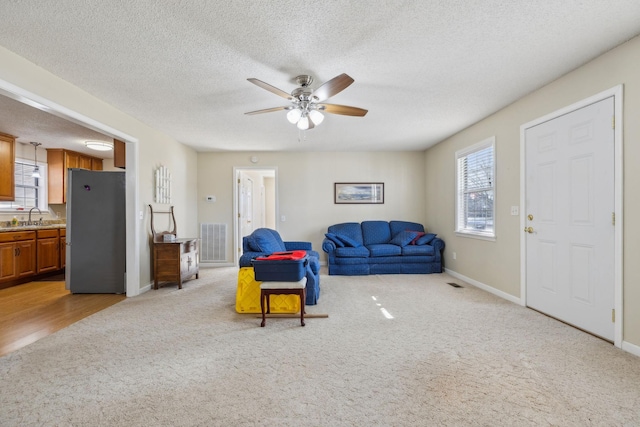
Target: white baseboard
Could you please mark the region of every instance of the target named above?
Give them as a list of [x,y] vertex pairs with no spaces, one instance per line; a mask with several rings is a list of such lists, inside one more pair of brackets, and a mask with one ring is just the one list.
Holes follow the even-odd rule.
[[626,351],[636,356],[640,356],[640,346],[624,341],[623,341],[621,346],[622,350]]
[[450,275],[466,282],[476,287],[493,294],[499,297],[519,305],[523,305],[522,300],[519,298],[502,291],[501,291],[483,283],[465,276],[454,271],[449,269],[445,268],[445,272]]

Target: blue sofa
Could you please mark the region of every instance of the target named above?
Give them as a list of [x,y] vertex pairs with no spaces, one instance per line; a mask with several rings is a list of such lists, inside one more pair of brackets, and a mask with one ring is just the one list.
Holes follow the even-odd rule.
[[365,221],[361,223],[350,222],[329,226],[321,248],[328,254],[328,275],[408,274],[442,273],[442,254],[445,245],[443,240],[431,233],[426,233],[422,224],[404,221]]
[[298,250],[306,250],[309,260],[306,269],[306,276],[307,280],[305,305],[316,305],[319,297],[320,289],[320,276],[319,253],[312,250],[312,246],[310,242],[300,242],[296,241],[284,242],[277,231],[266,228],[260,228],[255,230],[248,236],[243,237],[243,253],[240,258],[239,263],[239,267],[253,267],[252,260],[257,257],[268,255],[274,252]]

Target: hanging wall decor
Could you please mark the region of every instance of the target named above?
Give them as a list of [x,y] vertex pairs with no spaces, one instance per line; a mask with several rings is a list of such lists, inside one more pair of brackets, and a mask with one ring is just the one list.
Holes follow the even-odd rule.
[[156,169],[155,174],[155,202],[161,204],[171,204],[171,175],[168,169],[162,165]]

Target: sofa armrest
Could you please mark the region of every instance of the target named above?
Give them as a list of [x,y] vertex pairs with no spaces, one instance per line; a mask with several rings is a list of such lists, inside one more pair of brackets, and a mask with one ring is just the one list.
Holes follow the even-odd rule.
[[284,242],[286,250],[290,251],[293,250],[304,250],[308,251],[312,250],[312,246],[311,242],[294,241],[290,241],[288,242]]
[[250,251],[248,252],[244,252],[241,256],[239,260],[239,266],[240,268],[245,267],[251,267],[254,265],[250,262],[256,257],[268,255],[268,254],[261,252],[254,252]]
[[430,242],[430,243],[434,248],[434,252],[439,259],[442,255],[443,249],[444,251],[445,244],[443,240],[437,237]]
[[333,253],[336,249],[337,248],[335,243],[332,241],[326,238],[323,240],[322,247],[323,251],[327,253]]

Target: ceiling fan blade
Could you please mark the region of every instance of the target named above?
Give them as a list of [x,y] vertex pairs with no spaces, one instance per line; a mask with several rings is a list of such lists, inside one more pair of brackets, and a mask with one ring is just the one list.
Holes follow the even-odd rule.
[[291,107],[285,107],[276,107],[248,112],[244,113],[247,115],[252,115],[265,113],[278,111],[285,110],[289,109]]
[[286,99],[291,100],[293,99],[291,95],[289,93],[285,92],[284,91],[255,78],[248,78],[247,80],[258,86],[271,92]]
[[368,110],[360,108],[350,106],[331,104],[316,104],[320,107],[320,111],[333,114],[353,116],[363,117],[367,114]]
[[323,101],[330,97],[335,95],[343,90],[353,83],[354,81],[351,77],[344,73],[326,82],[313,92],[313,96],[318,98],[318,101]]

